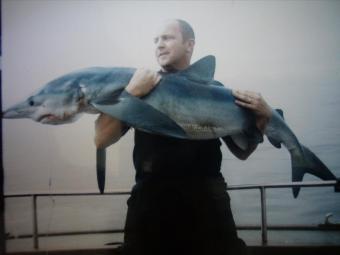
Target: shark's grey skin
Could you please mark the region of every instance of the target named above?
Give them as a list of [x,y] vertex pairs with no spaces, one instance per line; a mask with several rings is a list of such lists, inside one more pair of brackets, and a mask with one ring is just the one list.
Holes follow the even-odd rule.
[[[236,105],[231,91],[218,82],[213,80],[216,59],[212,56],[207,56],[192,65],[186,70],[171,74],[164,75],[156,88],[144,98],[135,98],[124,90],[136,69],[131,68],[91,68],[68,74],[50,82],[37,93],[20,103],[10,108],[2,114],[4,118],[29,118],[44,124],[63,124],[75,121],[81,113],[94,113],[103,112],[124,122],[128,125],[147,132],[186,139],[209,139],[230,136],[237,145],[243,149],[247,147],[249,142],[262,142],[262,135],[256,127],[254,114],[250,111]],[[305,173],[313,174],[324,180],[332,180],[337,179],[324,164],[308,149],[302,145],[277,111],[273,111],[273,115],[266,128],[265,134],[274,146],[279,147],[283,144],[290,152],[292,163],[292,181],[301,181]],[[97,169],[99,188],[103,193],[105,178],[105,150],[97,150]],[[293,187],[294,198],[298,196],[299,187]]]

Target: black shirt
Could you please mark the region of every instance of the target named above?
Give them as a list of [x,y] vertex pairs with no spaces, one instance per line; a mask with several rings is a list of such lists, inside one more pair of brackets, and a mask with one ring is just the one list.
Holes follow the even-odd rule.
[[220,171],[222,155],[220,148],[221,144],[220,139],[204,140],[188,140],[150,134],[139,130],[135,130],[135,145],[133,153],[133,159],[136,172],[136,181],[152,176],[157,177],[195,177],[216,176],[220,175]]
[[188,140],[169,137],[151,134],[141,131],[135,129],[135,144],[133,154],[133,160],[136,171],[136,181],[137,181],[150,177],[183,178],[188,177],[214,177],[221,175],[220,171],[222,156],[221,150],[220,149],[221,143],[219,139],[206,140]]

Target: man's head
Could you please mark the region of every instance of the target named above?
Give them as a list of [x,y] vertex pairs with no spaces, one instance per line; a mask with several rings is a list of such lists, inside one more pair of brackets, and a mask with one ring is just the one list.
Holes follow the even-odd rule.
[[162,67],[163,71],[169,71],[174,69],[179,70],[185,69],[190,65],[190,61],[193,51],[195,43],[195,37],[194,32],[190,25],[185,21],[176,19],[178,20],[171,20],[162,25],[157,34],[154,40],[156,47],[155,52],[158,63]]

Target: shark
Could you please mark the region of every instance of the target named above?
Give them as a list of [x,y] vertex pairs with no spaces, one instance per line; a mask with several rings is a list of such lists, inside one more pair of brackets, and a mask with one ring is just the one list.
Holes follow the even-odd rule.
[[[71,123],[75,121],[84,113],[94,114],[105,113],[121,121],[130,127],[154,134],[169,136],[181,139],[210,139],[230,137],[241,149],[245,149],[251,143],[262,143],[263,135],[256,126],[254,113],[249,110],[235,104],[235,99],[230,89],[214,79],[216,61],[214,56],[210,55],[197,61],[184,70],[174,73],[163,74],[159,84],[147,95],[141,98],[134,97],[125,90],[136,69],[127,67],[91,67],[66,74],[49,82],[35,93],[4,111],[1,116],[6,119],[13,119],[28,118],[43,124],[57,125]],[[319,158],[309,149],[301,143],[288,125],[284,120],[282,111],[273,109],[271,117],[265,129],[264,134],[273,146],[280,149],[282,145],[289,151],[291,162],[292,182],[301,182],[306,173],[316,176],[323,180],[336,180],[337,178]],[[100,193],[104,193],[105,181],[105,149],[97,148],[97,177]],[[292,191],[295,198],[299,195],[300,186],[293,186]]]

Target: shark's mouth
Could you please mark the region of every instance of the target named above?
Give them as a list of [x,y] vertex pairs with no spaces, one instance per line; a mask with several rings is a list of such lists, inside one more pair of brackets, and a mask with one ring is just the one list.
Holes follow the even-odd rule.
[[62,116],[57,115],[49,113],[48,114],[44,114],[40,116],[35,120],[43,124],[52,124],[56,125],[59,124],[63,124],[72,122],[75,118],[74,119],[75,115],[68,112],[64,112]]
[[43,114],[45,115],[41,115],[37,120],[39,122],[43,122],[41,123],[48,122],[52,122],[60,120],[59,121],[61,120],[60,117],[57,116],[52,114]]

